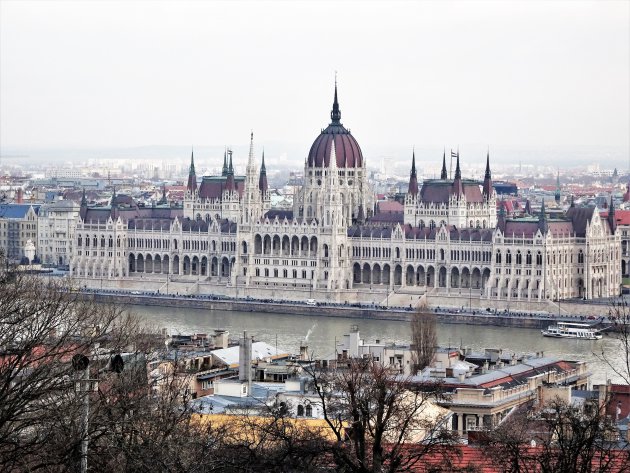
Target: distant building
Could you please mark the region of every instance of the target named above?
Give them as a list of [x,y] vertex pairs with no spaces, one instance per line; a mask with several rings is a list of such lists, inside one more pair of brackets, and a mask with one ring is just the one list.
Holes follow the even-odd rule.
[[36,242],[38,234],[38,214],[40,209],[40,205],[30,204],[0,204],[0,246],[7,258],[8,262],[19,263],[25,255],[25,248],[28,241]]
[[43,264],[52,265],[69,265],[72,252],[72,246],[74,243],[74,233],[79,214],[80,208],[79,204],[72,201],[60,200],[44,204],[40,208],[38,219],[38,232],[37,243],[39,258]]

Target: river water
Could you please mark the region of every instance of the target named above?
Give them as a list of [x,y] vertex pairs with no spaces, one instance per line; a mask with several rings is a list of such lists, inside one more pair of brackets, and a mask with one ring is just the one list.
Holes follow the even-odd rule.
[[[134,305],[129,307],[131,311],[141,316],[149,326],[155,329],[165,328],[172,334],[210,333],[215,329],[227,329],[235,339],[245,330],[257,340],[266,342],[292,353],[299,353],[300,344],[305,341],[315,357],[328,357],[334,353],[335,341],[350,331],[351,325],[358,325],[361,337],[367,342],[374,342],[377,338],[383,343],[410,343],[410,328],[407,322],[381,320],[365,320],[318,316],[292,315],[269,313],[246,312]],[[530,353],[539,351],[568,360],[582,360],[587,362],[593,375],[592,383],[603,383],[607,378],[617,383],[622,381],[607,364],[598,359],[596,355],[604,351],[619,366],[621,362],[619,341],[607,335],[601,340],[594,341],[546,338],[536,329],[515,328],[439,323],[437,327],[439,345],[445,346],[468,346],[477,351],[487,348],[502,348],[519,353]]]

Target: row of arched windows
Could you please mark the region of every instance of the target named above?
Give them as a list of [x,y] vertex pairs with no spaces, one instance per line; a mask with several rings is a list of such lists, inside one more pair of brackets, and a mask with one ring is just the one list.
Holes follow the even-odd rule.
[[[95,248],[99,247],[103,248],[107,247],[112,249],[114,245],[114,240],[112,234],[107,238],[103,235],[101,235],[100,240],[100,246],[99,243],[99,239],[97,235],[92,236],[88,235],[82,236],[80,233],[77,237],[77,246],[80,247],[84,246],[84,247],[88,248],[91,246]],[[116,246],[121,248],[121,239],[119,235],[116,240]]]

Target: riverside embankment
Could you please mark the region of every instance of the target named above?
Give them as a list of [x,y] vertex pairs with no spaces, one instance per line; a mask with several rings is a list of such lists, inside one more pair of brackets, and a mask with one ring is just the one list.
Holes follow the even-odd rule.
[[[411,318],[412,310],[365,305],[333,304],[326,303],[313,306],[302,303],[271,301],[223,299],[214,299],[207,297],[183,297],[149,294],[143,294],[95,292],[81,292],[81,297],[94,297],[97,301],[107,303],[113,302],[131,305],[152,306],[213,310],[315,316],[360,319],[407,321]],[[553,320],[574,321],[582,321],[585,317],[559,317],[545,314],[521,312],[490,312],[486,310],[474,311],[433,308],[426,310],[435,314],[440,323],[462,324],[535,329],[546,328]],[[606,322],[603,317],[587,321],[591,323]]]

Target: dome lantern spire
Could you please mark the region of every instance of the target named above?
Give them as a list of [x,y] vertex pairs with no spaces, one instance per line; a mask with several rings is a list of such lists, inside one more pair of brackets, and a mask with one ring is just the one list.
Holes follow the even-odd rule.
[[340,124],[341,113],[340,112],[338,100],[337,89],[337,85],[336,72],[335,75],[335,81],[334,96],[334,100],[332,109],[331,114],[331,119],[333,124]]

